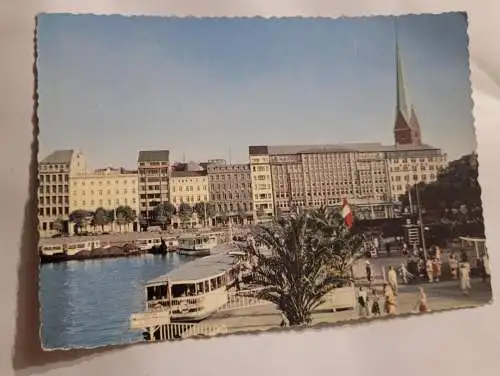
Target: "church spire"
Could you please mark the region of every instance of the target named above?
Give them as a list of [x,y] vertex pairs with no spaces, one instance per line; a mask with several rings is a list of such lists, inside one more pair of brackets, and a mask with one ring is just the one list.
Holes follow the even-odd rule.
[[396,84],[396,93],[397,97],[396,110],[401,113],[407,122],[409,122],[410,112],[408,106],[406,89],[404,81],[404,77],[402,64],[401,60],[399,47],[397,29],[396,25],[395,46]]
[[421,145],[420,127],[413,106],[411,106],[407,96],[406,87],[404,81],[403,67],[400,54],[398,30],[397,25],[397,17],[394,22],[395,40],[395,52],[396,86],[396,115],[394,129],[394,136],[396,145]]

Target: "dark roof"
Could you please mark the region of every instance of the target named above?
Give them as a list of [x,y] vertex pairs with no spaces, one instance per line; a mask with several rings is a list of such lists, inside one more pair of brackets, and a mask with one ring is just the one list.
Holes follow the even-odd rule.
[[295,154],[322,153],[343,152],[389,152],[410,151],[439,150],[439,149],[425,144],[419,145],[383,145],[379,143],[347,143],[343,144],[306,145],[288,145],[270,146],[266,147],[268,154],[273,155],[286,154],[290,155]]
[[40,163],[43,164],[65,164],[70,163],[74,152],[73,150],[56,150],[44,158]]
[[192,177],[203,176],[207,175],[207,173],[204,169],[203,171],[172,171],[171,173],[171,177]]
[[249,146],[249,155],[267,155],[268,153],[268,146],[264,146],[262,145],[260,146]]
[[153,150],[149,151],[139,151],[138,162],[154,162],[169,161],[169,150]]

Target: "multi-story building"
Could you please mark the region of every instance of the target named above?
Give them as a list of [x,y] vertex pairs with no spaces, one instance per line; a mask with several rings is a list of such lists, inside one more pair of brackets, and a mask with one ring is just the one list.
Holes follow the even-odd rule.
[[245,222],[253,218],[252,182],[252,178],[249,164],[228,164],[223,160],[212,160],[207,167],[210,202],[214,204],[215,208],[218,213],[224,213],[236,221],[240,221]]
[[[41,236],[51,236],[62,230],[65,233],[69,233],[70,196],[69,184],[71,175],[85,172],[86,168],[86,160],[83,153],[70,150],[58,150],[45,157],[38,165],[38,178],[39,182],[38,197],[38,208],[39,228]],[[62,226],[62,228],[55,228],[54,223],[57,220]]]
[[169,176],[170,172],[169,155],[169,150],[155,150],[151,151],[139,151],[138,162],[139,212],[141,216],[148,224],[153,217],[154,208],[161,202],[168,202],[170,190],[169,185]]
[[323,206],[340,205],[343,199],[347,198],[357,209],[357,215],[369,218],[383,218],[393,215],[394,202],[407,190],[408,186],[421,182],[430,182],[436,180],[438,171],[446,165],[446,155],[439,149],[422,143],[420,126],[413,106],[409,107],[404,83],[401,59],[399,55],[399,49],[396,45],[396,114],[394,128],[394,145],[384,145],[377,143],[287,146],[250,146],[249,150],[252,179],[252,188],[255,211],[260,210],[264,216],[276,215],[279,211],[288,212],[294,208],[313,208]]
[[254,221],[261,222],[275,215],[275,208],[274,204],[273,193],[270,158],[269,152],[267,146],[250,146],[249,149],[251,181],[253,204],[253,211]]
[[195,204],[209,201],[209,196],[208,179],[206,171],[202,170],[187,170],[183,171],[172,171],[170,179],[170,196],[171,202],[177,209],[181,203],[186,203],[193,207]]
[[[70,213],[76,210],[83,210],[91,212],[95,212],[97,208],[103,208],[109,211],[115,210],[118,206],[128,206],[138,214],[139,210],[138,187],[138,177],[136,171],[129,171],[122,169],[113,169],[108,167],[91,172],[70,176]],[[136,221],[128,226],[123,226],[122,230],[129,231],[136,230],[137,226]],[[108,226],[111,230],[116,226],[112,223]]]

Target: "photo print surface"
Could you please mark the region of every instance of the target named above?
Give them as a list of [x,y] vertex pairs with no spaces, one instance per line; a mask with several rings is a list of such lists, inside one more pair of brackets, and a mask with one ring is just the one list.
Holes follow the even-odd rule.
[[40,135],[38,208],[40,273],[41,335],[44,349],[88,348],[146,341],[165,341],[333,323],[485,305],[491,299],[489,256],[485,242],[469,74],[467,18],[462,12],[448,14],[353,18],[185,18],[42,14],[37,19],[37,53]]

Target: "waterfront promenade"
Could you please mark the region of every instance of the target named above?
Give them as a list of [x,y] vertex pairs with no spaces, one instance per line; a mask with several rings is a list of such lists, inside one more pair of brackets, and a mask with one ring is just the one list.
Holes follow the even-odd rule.
[[[212,325],[224,325],[230,333],[254,331],[263,331],[281,326],[281,313],[272,303],[264,304],[245,308],[236,308],[232,310],[222,311],[215,314],[203,321],[203,324]],[[490,284],[483,282],[479,279],[473,279],[470,295],[464,296],[460,290],[458,281],[451,281],[423,284],[428,298],[428,306],[431,311],[437,311],[478,306],[486,304],[491,300]],[[357,309],[333,312],[327,301],[313,313],[313,325],[320,324],[331,324],[360,319],[361,317]],[[414,313],[418,299],[418,287],[414,285],[400,285],[400,290],[397,299],[397,315]]]

